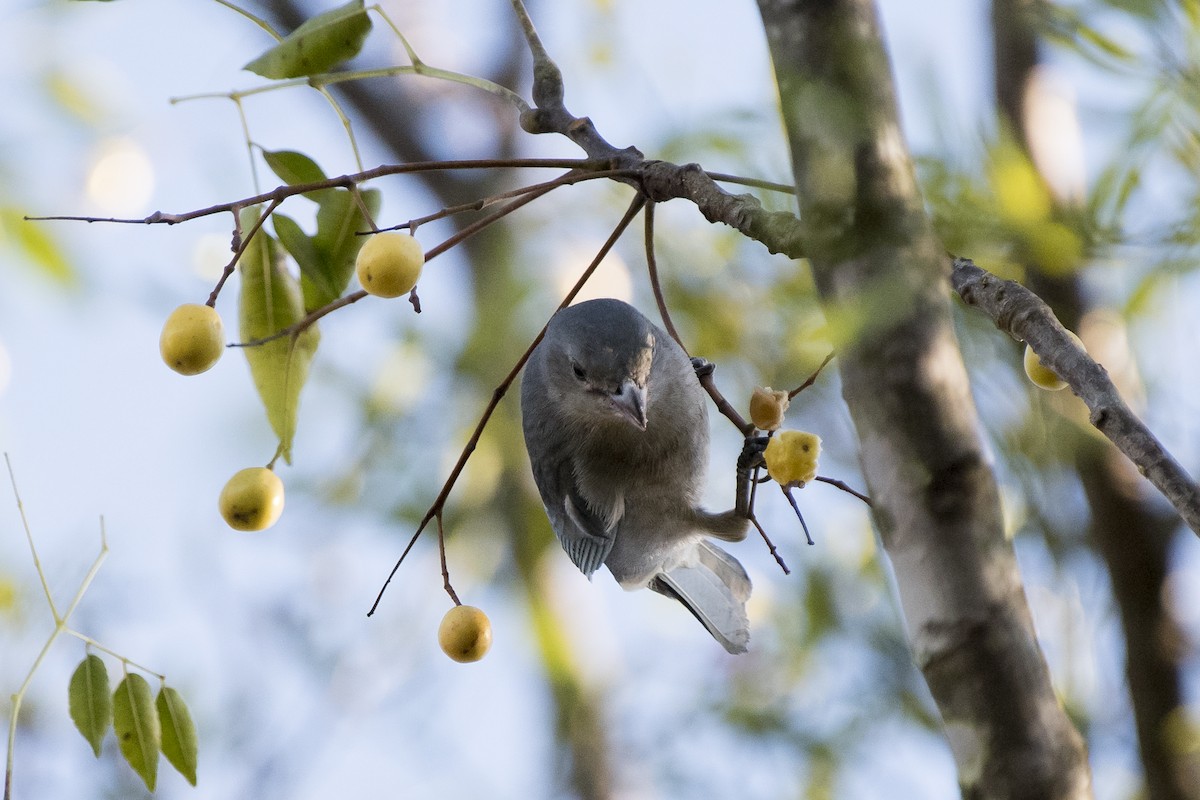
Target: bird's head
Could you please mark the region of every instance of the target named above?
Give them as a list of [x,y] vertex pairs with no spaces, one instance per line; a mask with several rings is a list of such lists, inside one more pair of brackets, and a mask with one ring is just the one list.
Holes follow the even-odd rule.
[[648,424],[649,390],[655,343],[654,331],[648,320],[627,304],[613,300],[595,300],[568,308],[557,314],[547,332],[550,390],[570,417],[584,425],[606,427],[613,423],[632,425],[643,432]]

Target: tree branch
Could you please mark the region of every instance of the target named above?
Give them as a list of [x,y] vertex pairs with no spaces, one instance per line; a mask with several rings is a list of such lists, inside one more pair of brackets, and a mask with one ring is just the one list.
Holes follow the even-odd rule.
[[1043,362],[1065,381],[1089,408],[1091,423],[1127,456],[1176,509],[1188,527],[1200,535],[1200,488],[1123,400],[1105,370],[1070,338],[1049,307],[1036,295],[1016,282],[1000,279],[966,259],[954,259],[951,283],[964,302],[979,309],[993,320],[1000,330],[1029,345]]

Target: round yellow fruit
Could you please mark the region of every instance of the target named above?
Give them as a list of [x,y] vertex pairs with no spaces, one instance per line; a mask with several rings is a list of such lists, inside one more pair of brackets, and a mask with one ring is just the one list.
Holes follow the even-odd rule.
[[820,451],[820,437],[806,431],[786,430],[778,433],[770,439],[764,453],[764,457],[769,476],[784,486],[802,486],[815,479]]
[[370,236],[360,249],[356,261],[356,275],[363,289],[370,294],[386,298],[393,298],[409,293],[417,283],[425,260],[424,253],[420,245],[413,236],[396,232],[386,232]]
[[438,636],[440,647],[452,660],[461,663],[469,663],[481,660],[488,652],[492,643],[492,631],[489,619],[483,611],[476,607],[464,605],[456,605],[444,617],[439,627]]
[[271,469],[264,467],[253,467],[240,470],[228,481],[222,490],[219,499],[220,513],[229,526],[240,531],[259,531],[267,529],[277,522],[284,508],[284,487],[282,481]]
[[773,390],[769,387],[756,387],[752,393],[749,406],[751,420],[757,429],[767,431],[775,431],[781,427],[784,414],[790,403],[787,391]]
[[[1023,363],[1024,369],[1029,379],[1038,387],[1051,391],[1058,391],[1069,385],[1042,362],[1035,352],[1027,344],[1024,352]],[[1079,346],[1084,347],[1082,342],[1072,331],[1065,331]]]
[[184,375],[194,375],[207,371],[218,361],[224,350],[223,324],[219,315],[212,306],[198,304],[184,304],[175,309],[169,316],[164,324],[160,337],[160,353],[165,363],[173,370]]

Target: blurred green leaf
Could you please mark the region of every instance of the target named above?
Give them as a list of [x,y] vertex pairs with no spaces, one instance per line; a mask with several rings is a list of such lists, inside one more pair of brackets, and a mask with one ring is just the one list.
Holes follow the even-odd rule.
[[[260,228],[238,262],[238,269],[242,279],[239,297],[240,336],[244,342],[266,339],[291,326],[304,317],[305,309],[299,282],[287,269],[276,241]],[[291,464],[291,447],[297,419],[299,394],[307,380],[310,364],[319,342],[319,334],[314,324],[297,336],[285,336],[260,344],[242,348],[270,423],[280,441],[280,455]],[[242,229],[249,230],[257,220],[262,209],[254,207],[242,210]]]
[[78,279],[65,254],[54,239],[47,233],[43,223],[24,220],[24,211],[11,207],[0,208],[0,241],[11,246],[48,276],[64,284],[72,284]]
[[149,684],[141,675],[129,672],[119,684],[113,696],[113,725],[122,754],[133,769],[144,781],[149,791],[154,792],[156,783],[158,758],[160,749],[161,731]]
[[99,656],[90,653],[80,663],[69,681],[69,713],[78,730],[91,745],[96,757],[100,756],[102,740],[113,720],[113,707],[105,664]]
[[159,692],[155,703],[161,730],[161,750],[168,761],[194,787],[197,782],[196,776],[198,747],[196,729],[187,706],[178,692],[174,688],[163,686]]
[[325,180],[326,176],[319,166],[308,155],[295,151],[263,151],[263,158],[273,172],[288,185],[312,183]]
[[305,298],[305,308],[311,310],[326,304],[328,300],[320,302],[324,298],[334,299],[340,295],[340,290],[333,283],[325,268],[326,261],[316,248],[311,237],[303,231],[297,223],[289,217],[275,212],[273,219],[275,230],[279,241],[296,262],[301,272],[301,281],[302,293]]
[[364,8],[363,0],[353,0],[351,2],[311,18],[275,45],[244,66],[245,69],[270,79],[281,79],[315,75],[329,71],[332,67],[357,55],[371,27],[371,22]]

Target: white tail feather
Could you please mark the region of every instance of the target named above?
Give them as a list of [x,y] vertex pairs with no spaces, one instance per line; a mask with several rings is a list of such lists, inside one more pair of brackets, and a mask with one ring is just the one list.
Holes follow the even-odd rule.
[[658,575],[650,583],[650,588],[662,594],[674,597],[690,610],[712,635],[730,653],[746,653],[749,637],[749,623],[744,605],[751,595],[751,582],[741,564],[726,552],[707,540],[700,540],[697,545],[697,557],[694,564],[679,566]]

